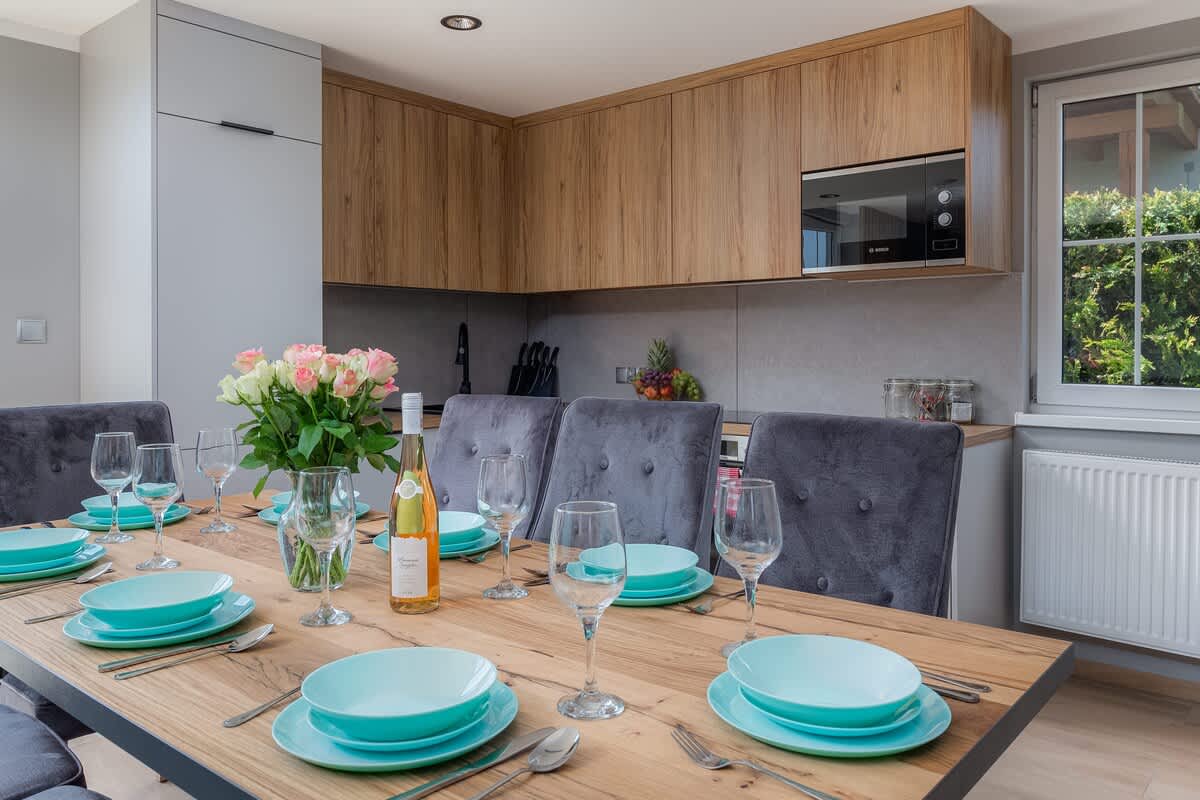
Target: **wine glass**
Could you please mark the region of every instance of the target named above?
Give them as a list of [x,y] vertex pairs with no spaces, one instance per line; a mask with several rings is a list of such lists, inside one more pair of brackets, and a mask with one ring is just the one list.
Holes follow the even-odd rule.
[[757,583],[762,573],[778,556],[782,548],[782,528],[774,482],[766,479],[744,478],[726,478],[719,483],[714,531],[716,548],[722,559],[736,570],[743,579],[747,604],[747,623],[743,641],[728,643],[721,648],[721,654],[727,657],[739,646],[756,638],[755,617]]
[[485,517],[500,534],[502,545],[502,578],[497,586],[484,590],[483,597],[490,599],[520,599],[528,596],[528,591],[512,582],[510,570],[510,543],[513,530],[527,515],[529,507],[526,460],[522,454],[491,455],[482,459],[477,490],[477,507],[480,514]]
[[302,625],[314,627],[342,625],[352,619],[351,613],[331,606],[330,570],[333,553],[353,536],[355,529],[355,515],[356,505],[350,471],[343,467],[317,467],[300,471],[296,487],[297,528],[300,538],[311,547],[318,559],[322,590],[321,602],[316,610],[299,618]]
[[227,533],[237,530],[236,525],[222,519],[222,498],[221,494],[223,485],[236,469],[238,460],[238,444],[235,430],[231,428],[201,429],[197,435],[196,456],[196,468],[199,473],[207,477],[212,481],[214,496],[214,517],[211,523],[200,530],[201,533]]
[[[616,504],[607,502],[577,501],[560,504],[555,510],[549,546],[549,570],[551,584],[561,600],[574,611],[582,624],[586,645],[586,675],[583,689],[578,694],[563,696],[556,706],[562,715],[575,719],[593,720],[615,717],[623,712],[625,703],[618,697],[600,692],[595,678],[596,632],[601,614],[623,590],[626,576],[626,559],[623,532]],[[597,555],[603,559],[604,568],[585,566],[578,558],[583,551],[601,551]]]
[[91,474],[95,482],[108,494],[112,509],[111,523],[108,531],[94,539],[99,543],[109,544],[134,541],[133,535],[120,531],[118,509],[120,492],[131,482],[134,465],[135,438],[132,432],[96,433],[91,458]]
[[152,557],[136,565],[137,570],[161,570],[177,568],[181,562],[163,555],[163,519],[166,511],[182,494],[184,473],[179,445],[174,443],[138,445],[136,452],[132,479],[134,496],[152,511],[155,524],[155,551]]

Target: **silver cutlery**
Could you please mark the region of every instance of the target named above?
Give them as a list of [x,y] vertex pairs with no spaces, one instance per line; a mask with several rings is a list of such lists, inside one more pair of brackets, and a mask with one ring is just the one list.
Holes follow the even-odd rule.
[[920,672],[923,677],[937,682],[944,683],[970,691],[982,693],[988,693],[992,691],[991,687],[985,684],[977,683],[939,673],[929,671],[921,669]]
[[81,606],[73,606],[64,610],[49,614],[28,618],[24,620],[24,624],[34,624],[75,615],[85,611]]
[[550,580],[548,577],[536,578],[522,582],[525,587],[534,587],[548,585],[552,582]]
[[272,633],[274,628],[273,624],[266,624],[243,634],[224,646],[216,645],[202,651],[189,654],[174,660],[137,669],[118,673],[114,676],[116,680],[123,680],[139,676],[215,654],[228,653],[238,653],[249,649],[260,643]]
[[527,759],[527,765],[507,775],[484,790],[472,796],[469,800],[481,800],[520,775],[531,772],[536,773],[550,772],[558,769],[568,761],[576,750],[580,740],[580,732],[572,727],[559,729],[541,741]]
[[225,720],[222,724],[224,728],[232,728],[237,727],[257,717],[273,707],[301,692],[301,686],[297,685],[289,690],[254,708]]
[[31,593],[51,586],[69,583],[84,584],[91,582],[112,570],[113,566],[112,562],[104,562],[77,576],[71,576],[44,581],[34,584],[18,587],[0,592],[0,599],[5,599]]
[[687,606],[688,610],[696,614],[705,615],[711,612],[716,602],[730,600],[738,598],[745,594],[745,588],[740,590],[722,595],[717,596],[705,602],[692,606]]
[[962,702],[974,704],[980,702],[980,698],[979,694],[935,685],[927,681],[923,684],[936,693],[944,697],[958,700]]
[[210,513],[214,507],[213,505],[207,505],[198,507],[187,503],[179,503],[190,510],[197,515],[202,515]]
[[47,528],[54,528],[56,527],[54,523],[50,521],[43,521],[39,523],[42,527]]
[[[489,550],[475,556],[460,556],[459,560],[471,563],[482,563],[492,551]],[[532,547],[531,543],[526,543],[510,548],[509,554]]]
[[159,659],[210,647],[229,643],[240,637],[244,633],[232,633],[191,643],[166,650],[100,663],[97,667],[98,671],[103,673]]
[[693,762],[707,770],[718,770],[737,765],[745,766],[779,781],[801,792],[814,800],[839,800],[835,797],[798,782],[747,759],[729,759],[718,756],[708,749],[689,731],[678,723],[672,731],[672,736]]
[[519,755],[539,744],[557,730],[552,727],[545,727],[515,738],[502,748],[496,749],[479,759],[414,788],[393,796],[387,800],[418,800],[437,792],[446,787],[459,782]]

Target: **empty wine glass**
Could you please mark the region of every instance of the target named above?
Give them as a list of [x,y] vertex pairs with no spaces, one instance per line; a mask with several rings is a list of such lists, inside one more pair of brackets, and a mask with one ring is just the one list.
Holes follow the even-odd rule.
[[309,545],[318,558],[322,592],[321,602],[316,610],[299,618],[302,625],[315,627],[341,625],[352,619],[350,612],[333,607],[331,603],[330,570],[333,552],[350,540],[354,534],[356,505],[350,471],[343,467],[318,467],[299,471],[296,487],[297,528],[300,538]]
[[163,555],[163,522],[166,511],[182,494],[184,473],[180,449],[177,443],[138,445],[136,452],[132,479],[134,496],[153,512],[155,527],[155,551],[152,557],[136,565],[137,570],[160,570],[177,568],[181,562]]
[[96,433],[91,458],[91,474],[94,480],[109,495],[112,511],[110,530],[94,539],[99,543],[109,544],[134,541],[133,535],[120,531],[118,509],[120,492],[131,482],[134,465],[135,437],[132,432]]
[[238,461],[238,446],[235,429],[231,428],[201,429],[197,435],[196,456],[196,471],[212,480],[214,496],[214,517],[211,523],[201,529],[200,533],[227,533],[237,530],[236,525],[222,519],[222,498],[221,494],[223,485],[236,469]]
[[755,617],[757,583],[762,573],[778,556],[782,548],[781,522],[774,481],[751,478],[727,478],[719,483],[714,531],[715,545],[722,559],[736,570],[743,579],[747,604],[747,623],[743,641],[728,643],[721,648],[721,654],[726,657],[741,645],[756,638]]
[[[582,624],[586,645],[586,675],[583,689],[579,693],[565,696],[558,701],[557,708],[562,715],[575,719],[607,719],[623,713],[624,704],[620,697],[599,692],[595,672],[596,647],[595,636],[601,614],[623,590],[626,576],[626,559],[623,532],[616,505],[608,502],[578,501],[560,504],[555,510],[549,547],[549,571],[551,584],[561,600],[574,611]],[[605,567],[585,566],[579,559],[583,551],[592,551]]]
[[483,591],[483,597],[490,599],[520,599],[528,596],[528,591],[512,582],[510,568],[510,543],[513,530],[527,515],[529,507],[526,462],[524,456],[517,454],[487,456],[482,459],[477,490],[477,509],[500,534],[502,545],[502,578],[498,585]]

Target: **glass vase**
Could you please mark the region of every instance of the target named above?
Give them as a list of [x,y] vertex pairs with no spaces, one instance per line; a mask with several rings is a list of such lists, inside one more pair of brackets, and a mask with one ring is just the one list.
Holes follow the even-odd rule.
[[[316,552],[301,539],[297,525],[298,510],[297,473],[289,470],[287,474],[292,488],[291,501],[287,508],[281,513],[277,527],[277,537],[285,573],[291,586],[299,592],[322,592],[320,566]],[[351,536],[342,546],[334,550],[330,570],[330,589],[339,589],[343,584],[349,571],[355,536]]]

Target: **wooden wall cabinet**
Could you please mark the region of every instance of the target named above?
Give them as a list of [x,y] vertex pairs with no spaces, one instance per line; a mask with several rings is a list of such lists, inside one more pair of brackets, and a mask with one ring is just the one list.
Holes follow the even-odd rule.
[[375,196],[376,173],[375,160],[375,96],[329,84],[323,84],[323,146],[322,162],[323,204],[323,279],[327,282],[369,285],[382,284],[382,262],[378,245],[378,211]]
[[447,289],[501,292],[510,290],[510,268],[516,220],[513,199],[512,130],[448,114],[447,119],[447,192],[446,197]]

